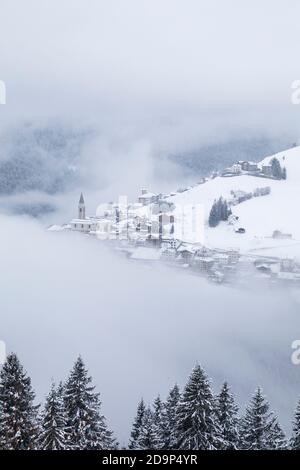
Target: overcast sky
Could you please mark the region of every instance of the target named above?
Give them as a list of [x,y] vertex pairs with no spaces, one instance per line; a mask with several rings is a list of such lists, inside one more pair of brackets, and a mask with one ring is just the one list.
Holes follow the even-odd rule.
[[290,104],[291,82],[300,78],[299,61],[300,32],[299,28],[300,4],[298,0],[258,0],[243,2],[236,0],[95,0],[27,0],[23,2],[16,0],[0,0],[1,25],[0,36],[0,77],[7,84],[7,105],[0,110],[0,117],[40,115],[49,115],[86,120],[106,120],[115,119],[136,125],[141,122],[169,125],[179,123],[183,133],[202,134],[214,132],[216,126],[226,132],[233,132],[237,129],[261,131],[296,131],[300,110]]

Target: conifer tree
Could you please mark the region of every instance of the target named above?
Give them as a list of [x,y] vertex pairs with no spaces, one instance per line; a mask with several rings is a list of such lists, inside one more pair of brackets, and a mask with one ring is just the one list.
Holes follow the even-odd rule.
[[216,399],[216,407],[218,422],[220,429],[221,449],[229,450],[233,450],[237,449],[238,445],[238,420],[237,416],[238,408],[235,403],[234,398],[228,386],[227,382],[225,382],[222,387],[220,393]]
[[129,443],[129,449],[137,449],[140,432],[143,421],[144,416],[146,407],[145,406],[143,399],[141,399],[138,405],[137,409],[137,413],[133,423],[132,428],[131,435]]
[[228,206],[227,201],[220,197],[217,201],[215,200],[212,206],[209,216],[209,226],[212,227],[216,227],[219,223],[220,221],[224,221],[228,220],[229,215],[232,213]]
[[287,441],[285,434],[280,425],[277,417],[275,416],[272,421],[272,425],[271,425],[269,441],[270,443],[270,450],[286,450],[288,446]]
[[282,179],[285,180],[287,179],[287,172],[286,167],[283,167],[282,172]]
[[246,450],[268,450],[274,447],[273,438],[274,440],[274,418],[273,413],[269,411],[269,404],[265,397],[264,397],[260,388],[258,388],[250,401],[245,414],[240,423],[240,448]]
[[215,200],[214,202],[211,209],[209,216],[209,226],[211,227],[215,227],[217,226],[219,222],[219,218],[217,202]]
[[159,443],[157,434],[156,429],[154,415],[149,406],[144,413],[137,443],[137,448],[141,450],[153,450],[158,448]]
[[153,403],[153,417],[155,425],[159,426],[161,423],[162,414],[163,404],[159,394]]
[[68,447],[77,450],[89,449],[102,450],[107,450],[115,448],[116,444],[111,431],[108,430],[105,417],[100,413],[101,403],[99,397],[99,393],[94,392],[95,388],[92,384],[92,380],[80,356],[75,363],[65,386],[64,397],[64,402],[66,414],[68,431],[67,441]]
[[220,197],[217,202],[217,214],[218,224],[222,219],[223,221],[223,210],[224,206],[223,199],[224,198]]
[[300,450],[300,399],[299,399],[295,412],[293,422],[293,426],[292,435],[290,443],[290,448],[293,450]]
[[229,213],[227,202],[226,200],[221,200],[221,219],[222,221],[226,221],[228,218],[228,211]]
[[279,161],[276,157],[271,160],[272,174],[274,178],[278,179],[282,179],[282,171],[281,166]]
[[179,449],[188,450],[208,450],[217,449],[220,444],[218,424],[214,404],[214,400],[208,379],[203,369],[197,364],[189,378],[182,395],[178,408],[178,426],[177,430],[179,435]]
[[162,419],[163,407],[163,403],[160,397],[160,395],[158,395],[153,404],[153,421],[154,429],[156,437],[156,448],[159,448],[161,435],[162,431]]
[[162,416],[162,423],[160,437],[159,442],[159,446],[161,449],[172,450],[176,450],[178,445],[179,438],[177,433],[178,421],[178,409],[180,398],[180,393],[179,388],[177,384],[170,390],[170,391],[166,401],[163,407]]
[[2,368],[0,375],[0,449],[9,450],[33,450],[37,448],[37,441],[38,429],[37,418],[38,406],[34,405],[35,395],[31,385],[31,380],[27,375],[16,354],[12,353],[7,358]]
[[44,410],[42,414],[41,427],[41,431],[38,442],[39,442],[39,450],[63,450],[67,449],[66,416],[65,418],[63,399],[61,392],[61,385],[58,389],[52,382],[50,391],[46,399]]

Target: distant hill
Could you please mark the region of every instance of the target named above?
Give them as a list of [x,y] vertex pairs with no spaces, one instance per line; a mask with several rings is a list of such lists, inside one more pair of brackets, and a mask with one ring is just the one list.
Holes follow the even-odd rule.
[[76,132],[58,125],[39,127],[31,125],[24,125],[2,135],[0,142],[0,195],[10,195],[30,191],[39,191],[51,194],[64,191],[75,184],[77,178],[76,165],[80,157],[82,147],[88,136],[85,132]]
[[274,140],[263,138],[253,138],[251,139],[245,139],[231,140],[227,142],[202,146],[198,149],[192,152],[173,154],[169,156],[170,160],[182,166],[185,172],[189,173],[197,171],[197,175],[206,176],[214,170],[220,170],[238,160],[260,160],[267,156],[278,152],[291,146],[291,142],[282,139]]
[[[298,146],[265,158],[259,163],[259,167],[270,163],[274,156],[287,171],[287,180],[278,180],[267,178],[263,178],[246,174],[229,177],[218,176],[202,184],[198,184],[182,193],[178,193],[168,199],[176,205],[188,205],[203,204],[205,213],[205,243],[210,246],[227,248],[232,247],[239,249],[245,253],[258,253],[267,255],[296,256],[300,261],[300,220],[297,214],[297,205],[300,198],[300,147]],[[232,194],[241,192],[254,194],[256,188],[270,187],[271,193],[262,197],[253,197],[232,207],[233,214],[238,217],[238,221],[232,226],[226,222],[222,222],[215,228],[208,227],[208,218],[213,202],[221,197],[228,201],[232,198]],[[290,235],[291,239],[276,240],[271,236],[277,231]],[[235,231],[241,226],[246,232],[241,234]]]

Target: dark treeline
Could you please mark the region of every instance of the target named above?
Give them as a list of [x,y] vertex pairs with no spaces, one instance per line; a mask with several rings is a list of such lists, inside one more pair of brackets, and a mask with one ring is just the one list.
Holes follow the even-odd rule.
[[281,167],[281,165],[279,161],[275,156],[271,161],[271,167],[272,175],[275,179],[279,179],[280,180],[282,179],[286,180],[287,178],[287,172],[285,167]]
[[[209,380],[205,372],[200,366],[196,364],[182,392],[176,383],[163,402],[159,395],[149,407],[141,398],[132,426],[128,448],[140,450],[281,450],[289,449],[300,450],[300,400],[294,415],[292,436],[289,440],[285,435],[275,413],[270,410],[270,405],[259,386],[251,398],[244,413],[240,414],[234,397],[226,381],[217,395],[213,394]],[[108,428],[105,417],[101,413],[101,403],[90,376],[81,358],[77,359],[66,381],[57,385],[52,383],[43,407],[34,403],[35,395],[31,385],[31,381],[15,354],[10,354],[1,370],[0,377],[0,450],[7,450],[111,450],[119,448],[112,432]]]
[[217,200],[215,200],[210,211],[209,218],[209,226],[211,227],[215,227],[222,221],[227,221],[229,217],[232,213],[231,209],[229,208],[226,200],[221,197]]

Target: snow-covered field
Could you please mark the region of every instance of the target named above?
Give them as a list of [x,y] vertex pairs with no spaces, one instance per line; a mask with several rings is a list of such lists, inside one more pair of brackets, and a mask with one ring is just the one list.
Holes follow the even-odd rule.
[[[216,177],[185,192],[171,196],[170,200],[176,204],[204,204],[206,223],[205,228],[205,243],[210,246],[220,248],[238,248],[243,252],[248,252],[252,250],[261,250],[261,254],[280,256],[295,256],[300,258],[300,219],[297,213],[297,206],[300,199],[300,147],[296,147],[264,159],[260,164],[268,163],[275,156],[287,170],[287,180],[277,180],[249,175],[239,175],[231,177]],[[209,212],[214,201],[221,196],[226,199],[230,199],[232,190],[237,191],[253,192],[256,188],[267,187],[271,187],[271,195],[256,197],[232,207],[233,213],[239,217],[238,226],[246,229],[246,234],[235,233],[234,227],[223,222],[215,228],[209,228],[207,222]],[[292,234],[292,240],[275,240],[271,238],[275,230]]]

